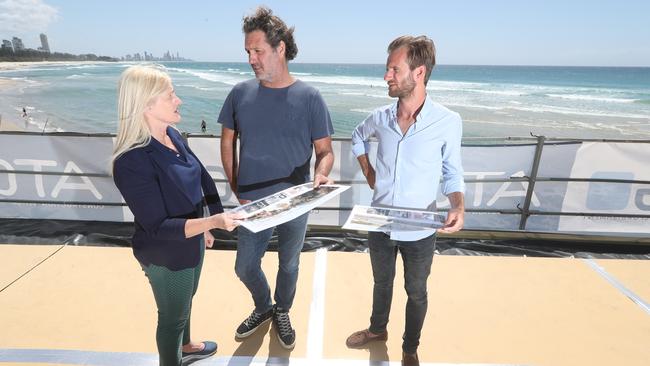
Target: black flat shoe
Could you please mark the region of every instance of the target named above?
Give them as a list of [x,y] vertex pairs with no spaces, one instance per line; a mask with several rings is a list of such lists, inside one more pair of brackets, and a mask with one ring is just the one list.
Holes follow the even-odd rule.
[[182,352],[182,366],[188,365],[197,361],[210,357],[216,353],[218,347],[215,342],[207,341],[203,341],[204,349],[200,351],[194,352]]

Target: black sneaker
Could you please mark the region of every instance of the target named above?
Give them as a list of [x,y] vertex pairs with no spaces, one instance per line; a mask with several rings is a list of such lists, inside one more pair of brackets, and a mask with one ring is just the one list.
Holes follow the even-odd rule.
[[235,335],[237,339],[242,339],[247,337],[253,333],[262,325],[270,320],[273,316],[273,309],[261,314],[253,311],[250,316],[241,323],[237,329]]
[[289,316],[288,311],[282,309],[274,306],[273,319],[274,326],[277,331],[277,336],[281,346],[286,349],[289,350],[293,349],[295,345],[295,330],[292,328]]

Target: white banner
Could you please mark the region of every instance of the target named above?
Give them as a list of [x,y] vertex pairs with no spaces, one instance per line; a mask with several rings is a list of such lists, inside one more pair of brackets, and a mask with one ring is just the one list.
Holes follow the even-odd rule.
[[[594,216],[589,214],[637,215],[650,214],[650,184],[595,182],[569,182],[561,210],[565,212],[577,212],[585,216],[562,216],[558,226],[559,231],[585,232],[650,233],[650,227],[648,218],[635,218]],[[597,179],[640,180],[650,181],[650,170],[647,165],[650,160],[650,144],[636,143],[615,143],[590,142],[583,143],[578,151],[570,176],[576,178]]]
[[[631,235],[647,235],[650,231],[650,220],[642,217],[625,217],[625,215],[650,215],[650,186],[642,181],[650,181],[650,170],[646,167],[650,158],[650,143],[594,142],[559,142],[545,144],[542,151],[537,178],[530,202],[531,215],[527,218],[524,230],[545,232],[608,233]],[[18,218],[111,221],[132,221],[133,217],[113,183],[108,164],[114,138],[109,135],[85,135],[35,134],[6,132],[0,134],[0,218]],[[519,230],[537,144],[531,144],[463,146],[462,155],[467,183],[465,228],[487,230]],[[337,182],[351,187],[311,210],[308,224],[339,227],[345,223],[355,205],[370,205],[373,192],[368,186],[351,151],[350,139],[333,139],[335,162],[330,177]],[[224,206],[238,207],[238,202],[230,190],[221,163],[219,138],[201,135],[188,137],[188,143],[215,180]],[[439,195],[438,208],[448,207],[447,198]],[[370,160],[374,162],[377,143],[371,143]],[[584,216],[569,216],[556,213],[576,213]],[[588,180],[566,182],[566,178]],[[601,181],[614,178],[620,182]]]

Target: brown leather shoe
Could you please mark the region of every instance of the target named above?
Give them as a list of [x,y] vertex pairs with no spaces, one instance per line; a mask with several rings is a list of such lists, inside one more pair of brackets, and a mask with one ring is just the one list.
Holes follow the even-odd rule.
[[403,352],[402,357],[402,366],[420,366],[419,361],[417,353],[418,352],[411,354]]
[[369,342],[374,341],[387,341],[387,331],[380,334],[373,334],[367,329],[359,331],[354,333],[347,338],[346,343],[347,347],[352,348],[361,348]]

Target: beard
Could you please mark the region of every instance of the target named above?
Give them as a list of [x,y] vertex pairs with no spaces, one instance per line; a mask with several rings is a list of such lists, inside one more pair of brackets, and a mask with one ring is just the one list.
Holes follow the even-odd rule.
[[416,85],[411,73],[409,73],[408,77],[404,79],[404,80],[393,85],[393,89],[389,87],[388,93],[390,97],[394,97],[401,98],[411,95]]
[[271,75],[263,70],[259,70],[261,71],[255,71],[255,76],[257,80],[267,82],[273,81]]

